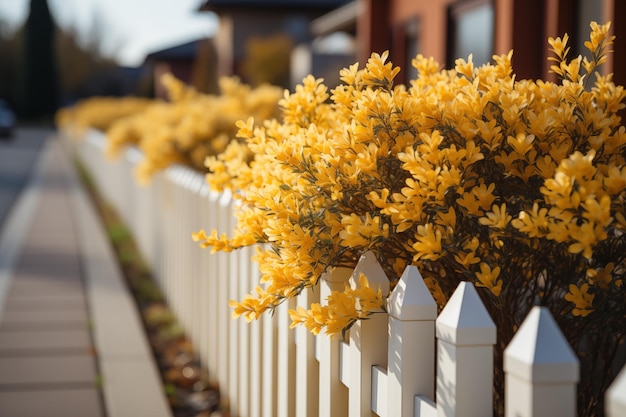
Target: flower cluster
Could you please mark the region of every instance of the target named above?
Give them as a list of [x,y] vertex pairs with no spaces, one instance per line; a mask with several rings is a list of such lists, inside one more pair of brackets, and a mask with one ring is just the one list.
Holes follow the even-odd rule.
[[[567,36],[549,40],[559,82],[516,80],[511,65],[512,53],[493,57],[494,62],[476,68],[470,58],[457,60],[454,70],[443,70],[434,60],[418,55],[413,62],[419,75],[407,86],[393,84],[399,69],[386,61],[388,54],[373,54],[363,69],[356,64],[341,71],[342,84],[329,93],[322,81],[309,76],[280,102],[283,121],[267,120],[256,128],[252,119],[239,123],[239,136],[245,139],[255,158],[249,165],[223,155],[209,160],[209,182],[218,188],[230,187],[241,202],[232,238],[199,232],[193,238],[214,250],[231,250],[256,243],[268,243],[257,255],[264,287],[235,304],[235,314],[253,319],[316,283],[330,267],[354,267],[361,253],[373,251],[393,286],[407,265],[416,265],[441,308],[460,281],[470,281],[482,289],[481,296],[498,327],[498,350],[500,354],[533,304],[549,305],[574,349],[609,350],[623,342],[626,293],[623,282],[626,268],[626,131],[618,112],[624,109],[624,87],[613,84],[611,75],[602,75],[596,70],[605,60],[614,39],[608,35],[609,25],[591,24],[591,39],[586,44],[592,59],[567,59]],[[355,306],[376,302],[384,309],[384,299],[352,293],[347,288],[344,296],[331,295],[326,306],[316,304],[290,312],[295,325],[302,324],[314,332],[337,333],[376,309],[361,310]]]
[[[625,163],[626,131],[617,113],[623,106],[624,90],[611,82],[611,77],[597,74],[594,86],[586,90],[584,84],[603,61],[612,39],[607,37],[608,25],[592,25],[592,40],[587,43],[595,60],[565,60],[567,38],[549,39],[557,60],[554,70],[562,79],[560,84],[541,81],[513,80],[511,54],[494,57],[495,63],[475,68],[470,60],[457,60],[455,70],[440,70],[438,63],[420,56],[413,60],[419,75],[408,88],[392,85],[399,69],[386,62],[386,54],[373,56],[362,71],[355,65],[341,72],[343,83],[332,92],[331,103],[325,85],[310,76],[281,102],[283,121],[267,120],[263,127],[254,128],[252,119],[239,123],[240,133],[256,156],[248,167],[225,154],[209,160],[209,181],[217,187],[230,186],[244,202],[232,240],[200,232],[194,236],[205,245],[227,250],[257,242],[271,242],[272,248],[259,254],[265,287],[262,297],[247,301],[247,310],[257,315],[318,282],[320,274],[331,266],[353,266],[359,254],[373,249],[393,282],[410,262],[418,266],[441,304],[462,279],[488,289],[494,301],[510,292],[529,291],[546,301],[557,297],[571,302],[570,314],[586,316],[598,306],[620,301],[610,295],[621,294],[624,256],[626,168]],[[608,262],[614,266],[606,273]]]
[[122,98],[108,97],[93,97],[88,99],[83,100],[72,106],[60,109],[56,114],[55,121],[58,127],[69,132],[76,132],[76,136],[80,136],[81,132],[87,128],[91,128],[101,130],[105,130],[118,120],[145,110],[149,106],[154,102],[150,99],[135,97],[126,97]]
[[147,181],[156,173],[175,163],[187,165],[205,172],[204,162],[207,156],[220,154],[224,151],[237,131],[236,122],[249,116],[261,120],[278,116],[278,101],[282,92],[281,88],[264,85],[254,89],[242,83],[236,78],[222,78],[219,82],[221,93],[217,95],[203,94],[188,86],[170,74],[166,74],[161,81],[167,89],[169,101],[156,101],[144,111],[119,121],[108,130],[107,154],[113,158],[125,147],[131,145],[137,146],[144,152],[144,158],[137,168],[136,173],[140,181]]

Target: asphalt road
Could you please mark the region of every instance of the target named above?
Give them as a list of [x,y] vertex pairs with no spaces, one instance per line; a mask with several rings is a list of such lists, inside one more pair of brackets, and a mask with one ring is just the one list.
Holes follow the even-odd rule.
[[2,228],[7,215],[22,189],[29,179],[33,168],[43,144],[47,140],[54,135],[54,130],[50,128],[31,127],[17,128],[12,138],[0,138],[0,228]]

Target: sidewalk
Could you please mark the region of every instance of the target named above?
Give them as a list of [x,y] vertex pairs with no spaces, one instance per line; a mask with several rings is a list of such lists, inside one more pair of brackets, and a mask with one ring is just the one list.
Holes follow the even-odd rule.
[[64,417],[115,417],[130,416],[170,417],[171,413],[162,391],[160,379],[133,302],[120,275],[117,265],[93,209],[77,179],[68,157],[58,139],[49,139],[42,150],[32,178],[9,214],[0,233],[0,416],[15,417],[39,416]]

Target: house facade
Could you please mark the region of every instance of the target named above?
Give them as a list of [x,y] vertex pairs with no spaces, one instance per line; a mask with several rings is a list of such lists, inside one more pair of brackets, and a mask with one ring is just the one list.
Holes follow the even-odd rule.
[[448,68],[453,66],[455,58],[473,54],[474,62],[480,64],[489,61],[493,54],[504,54],[514,49],[513,67],[518,78],[549,79],[555,77],[549,71],[547,38],[569,34],[573,56],[585,53],[584,43],[590,32],[589,23],[594,20],[599,23],[612,22],[612,29],[617,38],[614,53],[602,70],[614,73],[616,84],[626,84],[626,2],[619,0],[357,0],[360,4],[360,12],[356,18],[356,29],[359,48],[358,59],[362,62],[373,52],[390,51],[392,62],[404,68],[400,78],[406,80],[414,75],[410,69],[411,59],[418,53],[433,57]]
[[204,11],[212,11],[218,15],[220,22],[218,31],[213,39],[217,55],[217,76],[237,75],[247,82],[253,84],[268,82],[289,87],[290,77],[289,73],[291,52],[296,45],[312,42],[309,25],[312,20],[350,1],[345,0],[208,0],[200,8]]

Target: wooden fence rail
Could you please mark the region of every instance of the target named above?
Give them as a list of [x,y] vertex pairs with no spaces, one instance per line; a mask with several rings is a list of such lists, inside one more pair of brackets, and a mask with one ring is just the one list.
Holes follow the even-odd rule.
[[[190,238],[191,233],[201,228],[229,233],[233,230],[235,203],[229,193],[218,194],[209,190],[202,175],[183,167],[170,167],[147,186],[137,186],[132,171],[142,155],[132,148],[118,161],[108,161],[103,157],[104,135],[90,130],[82,141],[66,141],[91,173],[99,189],[118,211],[130,229],[167,299],[229,403],[232,415],[247,417],[367,416],[394,417],[490,416],[492,412],[493,346],[496,341],[496,328],[472,284],[462,283],[438,317],[436,305],[416,268],[409,266],[388,298],[388,313],[376,314],[371,320],[355,323],[345,341],[324,336],[315,337],[303,328],[289,330],[288,309],[325,299],[332,290],[358,285],[358,275],[364,271],[372,285],[378,285],[385,293],[389,292],[388,280],[372,253],[365,253],[354,270],[338,269],[325,273],[318,291],[306,291],[297,298],[281,305],[273,316],[267,315],[249,325],[243,320],[232,320],[228,299],[240,299],[258,285],[259,269],[250,259],[255,249],[248,248],[228,254],[203,252]],[[506,415],[512,417],[575,416],[579,363],[547,308],[534,307],[505,351]],[[606,394],[606,417],[626,417],[626,367],[620,373]]]

